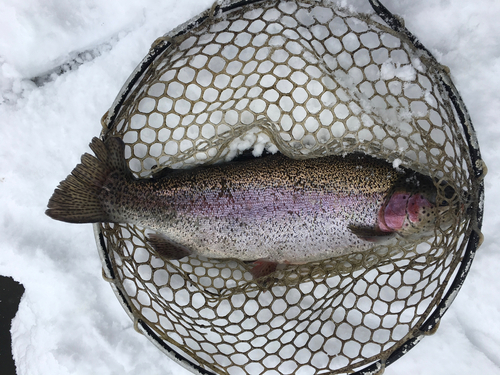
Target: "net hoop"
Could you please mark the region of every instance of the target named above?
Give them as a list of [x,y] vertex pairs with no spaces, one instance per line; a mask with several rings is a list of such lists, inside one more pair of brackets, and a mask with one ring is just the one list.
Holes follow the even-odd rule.
[[[482,241],[481,230],[484,206],[484,187],[483,178],[487,170],[481,157],[475,132],[468,112],[446,68],[439,64],[430,52],[420,43],[416,37],[405,28],[402,20],[391,13],[377,0],[369,0],[376,17],[391,29],[393,33],[417,50],[421,59],[437,73],[440,84],[445,90],[461,127],[468,150],[472,172],[470,176],[476,187],[475,191],[473,217],[470,224],[473,228],[470,232],[460,263],[440,301],[422,324],[388,353],[383,352],[379,359],[368,364],[352,365],[331,372],[332,374],[342,370],[349,370],[358,375],[381,374],[383,369],[404,355],[427,335],[434,332],[459,291],[469,271],[477,249]],[[147,71],[158,58],[175,45],[179,39],[209,20],[224,17],[234,11],[252,5],[263,3],[263,1],[249,0],[241,0],[216,2],[213,7],[176,28],[156,41],[147,55],[138,66],[124,85],[110,109],[103,118],[103,138],[107,137],[118,125],[118,119],[120,112],[129,105],[127,101],[133,92],[141,85]],[[103,265],[103,276],[110,284],[119,301],[133,322],[136,330],[144,335],[170,358],[195,374],[216,375],[213,369],[209,369],[198,361],[188,356],[161,337],[137,312],[116,272],[108,241],[101,224],[94,224],[94,231],[99,254]]]

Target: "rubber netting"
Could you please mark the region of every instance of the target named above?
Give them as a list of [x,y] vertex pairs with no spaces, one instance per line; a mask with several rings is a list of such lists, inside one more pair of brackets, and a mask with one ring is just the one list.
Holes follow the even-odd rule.
[[[435,310],[449,288],[463,259],[470,234],[479,229],[474,215],[480,204],[475,200],[479,185],[464,128],[442,80],[447,73],[404,34],[394,31],[379,16],[357,14],[324,0],[244,2],[231,8],[235,1],[222,3],[156,41],[149,54],[103,120],[103,137],[118,136],[124,139],[128,164],[136,176],[146,178],[165,166],[182,168],[229,159],[244,148],[276,150],[296,159],[359,151],[424,173],[435,178],[440,198],[448,201],[455,224],[443,230],[437,222],[434,236],[419,243],[395,243],[317,263],[281,268],[265,280],[253,281],[245,263],[234,260],[214,260],[193,256],[174,261],[159,259],[145,241],[145,229],[130,225],[104,224],[96,225],[107,275],[132,318],[151,339],[183,364],[202,373],[232,374],[345,374],[387,357],[411,338],[420,337],[422,325]],[[458,194],[445,198],[443,188],[451,185]]]

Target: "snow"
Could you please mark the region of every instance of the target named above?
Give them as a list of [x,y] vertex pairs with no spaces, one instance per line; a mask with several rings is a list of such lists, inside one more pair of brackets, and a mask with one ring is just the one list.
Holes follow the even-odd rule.
[[263,133],[261,127],[253,127],[241,136],[237,137],[229,143],[228,147],[229,151],[225,159],[231,160],[240,153],[245,150],[252,149],[252,154],[256,157],[261,156],[264,150],[265,150],[271,153],[279,152],[277,148],[271,141],[271,140],[267,134]]
[[398,158],[397,158],[393,161],[392,166],[393,164],[393,168],[398,169],[401,164],[402,164],[402,160]]
[[415,79],[417,73],[415,69],[411,64],[403,65],[398,64],[394,64],[391,59],[382,64],[381,73],[381,77],[386,80],[392,79],[392,78],[396,77],[402,80],[407,82],[411,81]]
[[[12,326],[13,348],[18,374],[190,374],[164,355],[145,337],[134,331],[132,323],[101,276],[101,267],[91,227],[55,222],[44,215],[46,204],[55,187],[78,162],[92,137],[100,133],[100,117],[108,110],[120,88],[156,38],[211,6],[212,0],[117,1],[78,0],[3,0],[0,4],[0,96],[0,113],[2,132],[0,139],[0,165],[1,243],[0,274],[11,276],[25,286],[26,290]],[[496,162],[500,156],[498,120],[500,116],[500,47],[497,36],[500,32],[500,3],[490,1],[382,0],[387,7],[404,18],[407,26],[440,61],[451,69],[451,74],[470,112],[489,173],[486,179],[485,217],[483,231],[485,238],[463,287],[434,336],[426,338],[407,354],[387,369],[385,374],[500,374],[500,299],[497,286],[500,257],[496,254],[500,237],[500,215],[494,212],[500,203],[500,172]],[[412,67],[388,67],[388,73],[403,77],[415,74]],[[65,74],[56,74],[55,68],[67,61]],[[44,85],[38,87],[29,79],[37,76]]]

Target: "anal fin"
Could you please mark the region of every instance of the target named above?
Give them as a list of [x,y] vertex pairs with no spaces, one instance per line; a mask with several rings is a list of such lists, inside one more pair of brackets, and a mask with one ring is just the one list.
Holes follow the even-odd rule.
[[149,233],[147,241],[153,248],[159,256],[161,258],[165,259],[174,260],[183,258],[192,254],[191,250],[184,246],[174,242],[167,237],[162,234],[158,233]]
[[270,274],[276,270],[278,263],[264,260],[260,259],[253,262],[253,267],[249,270],[252,275],[254,279],[258,279],[258,278],[270,275]]

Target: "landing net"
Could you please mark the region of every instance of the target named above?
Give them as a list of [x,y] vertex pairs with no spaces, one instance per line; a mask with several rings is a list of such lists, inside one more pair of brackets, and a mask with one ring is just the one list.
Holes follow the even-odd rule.
[[[371,2],[374,12],[363,15],[329,1],[246,1],[223,1],[154,42],[149,53],[123,87],[116,100],[103,119],[103,138],[118,136],[125,141],[127,163],[137,177],[147,178],[164,167],[182,168],[228,160],[244,149],[279,151],[294,159],[362,152],[434,177],[439,197],[454,208],[454,225],[442,230],[437,223],[434,237],[420,243],[395,243],[317,263],[280,268],[266,280],[253,281],[246,264],[235,260],[214,260],[192,256],[173,262],[158,258],[146,242],[146,230],[132,225],[98,224],[94,227],[106,277],[139,331],[147,335],[164,352],[190,370],[204,374],[337,374],[357,371],[361,374],[376,373],[405,353],[425,335],[433,331],[462,284],[480,240],[484,167],[469,116],[446,70],[404,27],[401,22],[376,1]],[[444,182],[462,193],[446,198],[443,190]]]

